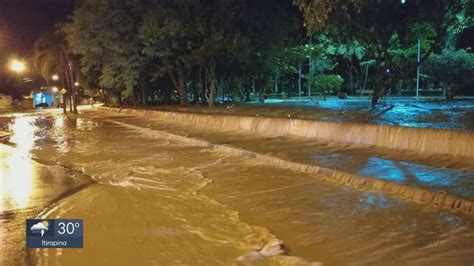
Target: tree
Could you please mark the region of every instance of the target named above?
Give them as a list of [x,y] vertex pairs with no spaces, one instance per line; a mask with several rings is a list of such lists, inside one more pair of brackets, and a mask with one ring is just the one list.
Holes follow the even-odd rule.
[[[438,1],[420,0],[407,0],[404,4],[399,0],[380,1],[376,0],[365,1],[357,0],[339,0],[335,1],[323,0],[294,0],[295,4],[299,6],[303,13],[308,30],[313,31],[326,31],[333,36],[344,36],[347,40],[354,41],[363,46],[367,55],[375,61],[374,68],[374,74],[375,88],[372,97],[372,105],[375,106],[385,90],[399,80],[402,76],[392,77],[390,84],[384,81],[386,71],[391,69],[393,62],[393,55],[391,51],[397,46],[412,46],[419,39],[423,39],[425,47],[420,63],[427,59],[432,52],[442,48],[444,39],[448,31],[459,22],[459,14],[466,12],[468,0],[442,0]],[[404,75],[412,74],[419,65],[415,64],[409,69],[405,69]]]
[[339,75],[326,75],[322,74],[320,75],[316,75],[314,79],[311,80],[317,89],[318,92],[325,97],[326,95],[333,94],[337,92],[339,92],[341,86],[344,81]]
[[246,52],[245,56],[241,56],[241,63],[246,74],[253,82],[259,95],[259,101],[264,102],[265,89],[271,90],[275,81],[286,69],[279,69],[283,64],[274,58],[281,56],[289,56],[292,65],[294,57],[300,57],[292,51],[285,51],[286,48],[298,46],[305,40],[303,24],[297,9],[289,1],[281,0],[267,0],[253,1],[249,0],[244,2],[246,3],[245,12],[241,24],[241,35],[247,39]]
[[175,88],[180,93],[180,100],[182,105],[188,104],[188,99],[186,81],[189,75],[190,67],[185,58],[189,55],[189,48],[188,44],[192,44],[192,32],[190,26],[190,15],[182,5],[190,1],[177,1],[175,4],[170,1],[156,1],[159,2],[146,12],[139,30],[139,38],[144,45],[143,49],[143,53],[149,57],[155,64],[155,69],[153,75],[155,79],[161,77],[165,74],[169,76]]
[[462,50],[445,50],[439,54],[434,54],[430,56],[425,67],[428,74],[436,81],[441,82],[445,87],[447,101],[453,100],[457,90],[458,90],[464,86],[472,86],[474,79],[474,54],[473,54],[461,49]]
[[188,87],[193,89],[194,101],[205,98],[209,106],[213,106],[219,87],[224,91],[224,84],[232,84],[231,79],[235,78],[241,81],[254,80],[261,90],[260,95],[263,100],[263,89],[273,77],[271,59],[275,52],[297,40],[301,32],[301,23],[297,9],[288,0],[265,0],[261,1],[245,0],[127,0],[120,1],[104,0],[83,0],[76,9],[70,23],[66,24],[63,28],[72,51],[81,58],[82,74],[99,73],[99,85],[109,89],[121,103],[123,96],[127,96],[135,102],[141,97],[142,103],[146,103],[146,91],[152,91],[146,87],[155,84],[167,84],[162,82],[169,79],[174,86],[174,90],[164,89],[163,94],[166,99],[172,99],[174,92],[178,92],[180,102],[184,105],[188,103]]
[[[201,91],[210,106],[214,106],[214,101],[220,81],[225,79],[224,75],[239,75],[243,72],[254,77],[263,89],[270,68],[267,63],[270,59],[275,49],[281,47],[287,40],[288,29],[298,25],[294,19],[296,12],[286,0],[272,1],[198,0],[180,0],[171,2],[165,1],[158,1],[158,5],[148,11],[144,18],[140,33],[140,37],[144,44],[144,54],[151,57],[156,63],[156,77],[168,74],[181,95],[181,100],[184,105],[187,101],[187,81],[196,76],[196,83],[195,90]],[[280,14],[290,19],[287,20],[277,19]],[[288,14],[293,11],[293,16]]]
[[109,89],[111,93],[115,95],[120,105],[123,97],[132,95],[141,71],[144,66],[141,44],[138,38],[139,22],[145,7],[138,1],[90,0],[84,0],[75,10],[72,20],[63,27],[69,45],[74,53],[80,56],[81,69],[84,74],[96,71],[100,73],[99,85]]
[[240,2],[232,0],[215,0],[211,1],[189,0],[180,0],[171,2],[164,1],[146,13],[140,32],[140,36],[145,45],[143,52],[157,62],[156,77],[162,76],[165,72],[171,79],[179,92],[182,104],[187,104],[187,87],[186,82],[190,77],[191,71],[197,71],[198,85],[210,107],[214,106],[214,101],[218,87],[217,64],[222,62],[223,57],[232,57],[234,48],[240,41],[236,38],[238,17],[237,6]]
[[[45,80],[50,80],[53,74],[60,74],[62,85],[67,88],[68,94],[71,99],[71,108],[73,112],[77,113],[77,102],[75,81],[77,76],[77,58],[75,58],[69,49],[61,31],[57,31],[55,32],[48,32],[42,35],[35,43],[35,54],[34,58],[35,66]],[[64,113],[66,113],[66,101],[63,102]]]

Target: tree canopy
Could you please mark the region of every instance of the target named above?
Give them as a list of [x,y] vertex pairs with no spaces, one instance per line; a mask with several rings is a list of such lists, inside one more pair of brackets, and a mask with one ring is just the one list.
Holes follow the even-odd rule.
[[[342,82],[344,86],[333,86],[350,93],[373,88],[372,103],[376,104],[379,98],[401,80],[409,79],[420,64],[424,63],[434,52],[439,53],[455,46],[457,37],[473,24],[471,3],[467,0],[441,0],[437,1],[421,0],[368,0],[259,0],[82,0],[78,4],[70,21],[60,28],[66,37],[68,47],[80,60],[81,72],[90,83],[111,93],[120,104],[124,101],[145,104],[156,101],[188,103],[191,98],[196,103],[206,103],[213,106],[218,94],[231,99],[237,93],[241,99],[250,100],[250,94],[263,100],[266,94],[294,93],[296,84],[303,84],[305,94],[311,96],[310,88],[330,77],[334,84]],[[415,59],[419,40],[422,53],[420,62]]]

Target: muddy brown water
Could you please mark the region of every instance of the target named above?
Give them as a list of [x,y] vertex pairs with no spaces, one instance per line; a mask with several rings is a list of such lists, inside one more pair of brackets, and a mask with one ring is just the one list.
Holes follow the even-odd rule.
[[[107,122],[116,118],[93,112],[74,117],[51,114],[16,116],[1,119],[14,133],[10,139],[9,153],[2,149],[2,156],[15,153],[25,159],[22,171],[2,172],[2,198],[1,221],[2,259],[7,265],[18,259],[9,250],[22,246],[23,228],[20,231],[22,219],[38,215],[45,218],[83,218],[85,225],[85,249],[26,250],[18,261],[41,265],[168,265],[224,265],[248,263],[266,265],[320,262],[326,265],[470,265],[474,260],[474,244],[473,224],[471,218],[442,211],[371,192],[365,192],[324,182],[315,177],[263,164],[249,158],[243,158],[152,136]],[[58,179],[72,180],[69,170],[93,178],[94,183],[56,201],[51,197],[34,197],[50,190],[50,194],[60,195],[64,191],[57,186],[44,186],[49,171],[57,166],[68,170],[58,175]],[[28,174],[33,164],[45,169],[32,179],[23,179],[21,185],[5,186],[19,180],[19,173]],[[284,242],[280,249],[267,248],[264,252],[255,252],[277,241]],[[3,170],[14,164],[2,157]],[[4,214],[15,208],[16,220]],[[16,228],[8,224],[14,220],[18,222]],[[66,186],[65,191],[74,189]]]

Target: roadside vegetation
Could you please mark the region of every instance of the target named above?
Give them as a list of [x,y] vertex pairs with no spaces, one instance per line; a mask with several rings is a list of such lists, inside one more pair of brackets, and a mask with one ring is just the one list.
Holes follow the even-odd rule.
[[[213,107],[216,102],[258,100],[263,103],[267,98],[286,98],[296,96],[317,97],[329,95],[368,95],[374,107],[384,95],[414,96],[417,69],[421,68],[420,89],[428,95],[443,95],[450,101],[458,94],[474,95],[474,54],[471,47],[463,47],[464,40],[474,27],[474,3],[468,0],[443,0],[439,1],[415,0],[364,1],[360,0],[261,0],[257,1],[247,0],[132,0],[121,1],[109,0],[81,0],[68,22],[59,25],[56,31],[38,40],[36,49],[37,67],[47,80],[53,72],[61,74],[61,81],[70,88],[70,98],[74,104],[79,96],[94,97],[107,103],[114,102],[120,105],[197,104]],[[81,87],[76,91],[71,76],[81,80]]]

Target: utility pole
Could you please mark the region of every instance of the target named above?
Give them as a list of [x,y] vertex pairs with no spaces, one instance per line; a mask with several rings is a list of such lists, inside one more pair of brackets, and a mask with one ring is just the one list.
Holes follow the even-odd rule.
[[279,93],[278,82],[278,77],[279,77],[278,73],[275,73],[275,86],[274,90],[275,88],[275,93],[277,94]]
[[255,77],[253,77],[252,82],[252,93],[254,97],[256,93],[255,82]]
[[299,96],[299,100],[301,100],[301,95],[302,79],[301,81],[302,77],[302,67],[300,64],[299,68],[298,77],[298,88]]
[[421,65],[420,67],[421,53],[421,41],[419,38],[418,43],[417,60],[418,67],[417,68],[417,72],[416,89],[416,96],[418,100],[419,95],[420,77],[420,71]]
[[308,89],[308,97],[311,99],[312,80],[313,79],[312,66],[312,50],[313,52],[312,45],[312,33],[310,36],[310,45],[309,50],[310,48],[309,61],[309,72]]

